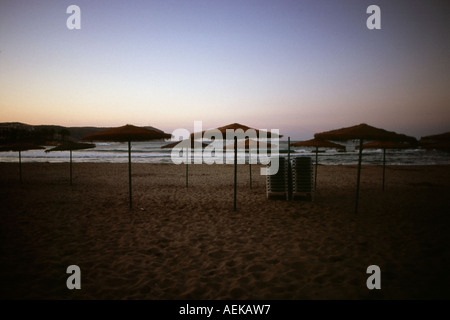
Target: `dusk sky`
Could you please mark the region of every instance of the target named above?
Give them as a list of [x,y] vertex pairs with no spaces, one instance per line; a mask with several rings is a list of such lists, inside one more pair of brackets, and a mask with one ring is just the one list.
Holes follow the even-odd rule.
[[[279,129],[282,134],[296,140],[313,138],[314,133],[364,123],[417,137],[450,131],[450,6],[447,1],[313,0],[177,0],[131,1],[76,0],[10,1],[0,0],[0,122],[22,122],[35,125],[50,124],[69,126],[120,126],[128,123],[141,126],[153,126],[170,133],[177,128],[193,129],[194,121],[202,120],[204,130],[236,122],[260,129]],[[365,24],[368,18],[367,7],[373,4],[381,8],[381,30],[369,30]],[[71,14],[65,12],[70,4],[81,8],[81,30],[69,30],[65,24]]]

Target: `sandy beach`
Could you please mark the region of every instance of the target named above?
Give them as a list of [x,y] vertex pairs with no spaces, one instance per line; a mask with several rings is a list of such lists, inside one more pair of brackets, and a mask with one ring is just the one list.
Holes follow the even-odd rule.
[[[266,180],[253,165],[253,189],[249,188],[248,165],[238,165],[237,211],[233,212],[233,165],[190,165],[189,189],[185,185],[185,167],[172,164],[133,164],[133,210],[128,207],[128,177],[127,164],[95,163],[73,163],[73,186],[69,186],[69,163],[22,163],[23,184],[19,184],[18,163],[0,163],[1,222],[0,289],[2,299],[201,299],[205,300],[228,299],[450,299],[450,166],[388,166],[386,170],[386,191],[382,191],[382,166],[362,166],[359,212],[354,213],[357,166],[319,166],[317,189],[313,201],[266,199]],[[81,270],[81,290],[68,290],[66,268],[77,264]],[[366,268],[377,264],[381,270],[381,290],[368,290]]]

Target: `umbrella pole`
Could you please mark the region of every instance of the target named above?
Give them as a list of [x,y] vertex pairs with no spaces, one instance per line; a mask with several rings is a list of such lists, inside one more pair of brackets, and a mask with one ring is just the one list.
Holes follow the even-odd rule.
[[70,150],[70,184],[72,187],[72,150]]
[[287,176],[287,190],[287,199],[288,201],[292,199],[292,176],[291,172],[290,153],[290,137],[288,137],[288,162],[287,171],[288,169]]
[[360,184],[360,177],[361,169],[362,155],[363,143],[363,139],[360,139],[359,154],[358,165],[357,184],[356,194],[355,209],[355,213],[359,212],[358,211],[359,190]]
[[132,186],[131,169],[131,141],[128,141],[128,156],[129,164],[128,162],[129,174],[129,208],[132,209]]
[[315,171],[315,181],[314,190],[316,190],[317,182],[317,175],[318,159],[318,147],[316,147],[316,156]]
[[249,149],[249,172],[250,178],[249,176],[250,180],[250,189],[252,189],[252,174],[251,159],[251,152]]
[[188,188],[188,170],[189,154],[189,148],[187,148],[186,157],[186,188]]
[[385,188],[385,169],[386,157],[385,159],[386,152],[386,148],[383,148],[383,180],[382,189],[384,192]]
[[234,205],[233,210],[236,211],[236,205],[237,187],[237,138],[235,135],[234,140]]
[[20,184],[22,184],[22,174],[21,159],[21,152],[19,149],[19,170]]

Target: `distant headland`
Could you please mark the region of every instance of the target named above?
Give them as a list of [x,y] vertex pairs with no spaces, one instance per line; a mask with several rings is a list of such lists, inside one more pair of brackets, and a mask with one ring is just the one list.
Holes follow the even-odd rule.
[[[79,141],[85,136],[102,130],[109,129],[109,127],[95,127],[91,126],[81,127],[67,127],[59,125],[32,125],[19,122],[0,122],[0,144],[6,144],[21,140],[36,141],[34,142],[44,143],[48,145],[58,144],[59,142],[68,140],[73,141]],[[159,129],[149,126],[145,126],[145,128],[160,131]]]

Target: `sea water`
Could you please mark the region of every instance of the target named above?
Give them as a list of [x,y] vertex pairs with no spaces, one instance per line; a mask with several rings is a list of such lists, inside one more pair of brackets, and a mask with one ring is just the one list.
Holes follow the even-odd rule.
[[[400,150],[392,149],[386,149],[386,165],[450,165],[450,153],[437,150],[418,149],[406,149]],[[123,163],[128,162],[128,143],[111,143],[96,143],[96,148],[81,150],[72,151],[72,162]],[[131,155],[133,163],[172,163],[171,155],[172,149],[166,149],[160,148],[170,141],[152,141],[148,142],[131,142]],[[358,143],[354,140],[343,144],[347,147],[345,152],[340,152],[334,149],[319,148],[318,159],[319,164],[328,165],[354,165],[358,163],[358,150],[354,148]],[[37,162],[60,163],[69,161],[69,151],[58,151],[46,152],[44,151],[53,148],[49,146],[42,150],[21,151],[22,162]],[[383,149],[363,149],[362,164],[381,165],[383,160]],[[307,156],[312,157],[314,162],[316,157],[315,148],[303,147],[290,147],[290,157]],[[0,152],[0,162],[18,162],[18,152]],[[287,141],[279,141],[279,156],[287,156],[289,150]],[[245,156],[248,163],[248,153],[238,152],[239,162]],[[224,152],[224,158],[233,157],[232,153]]]

